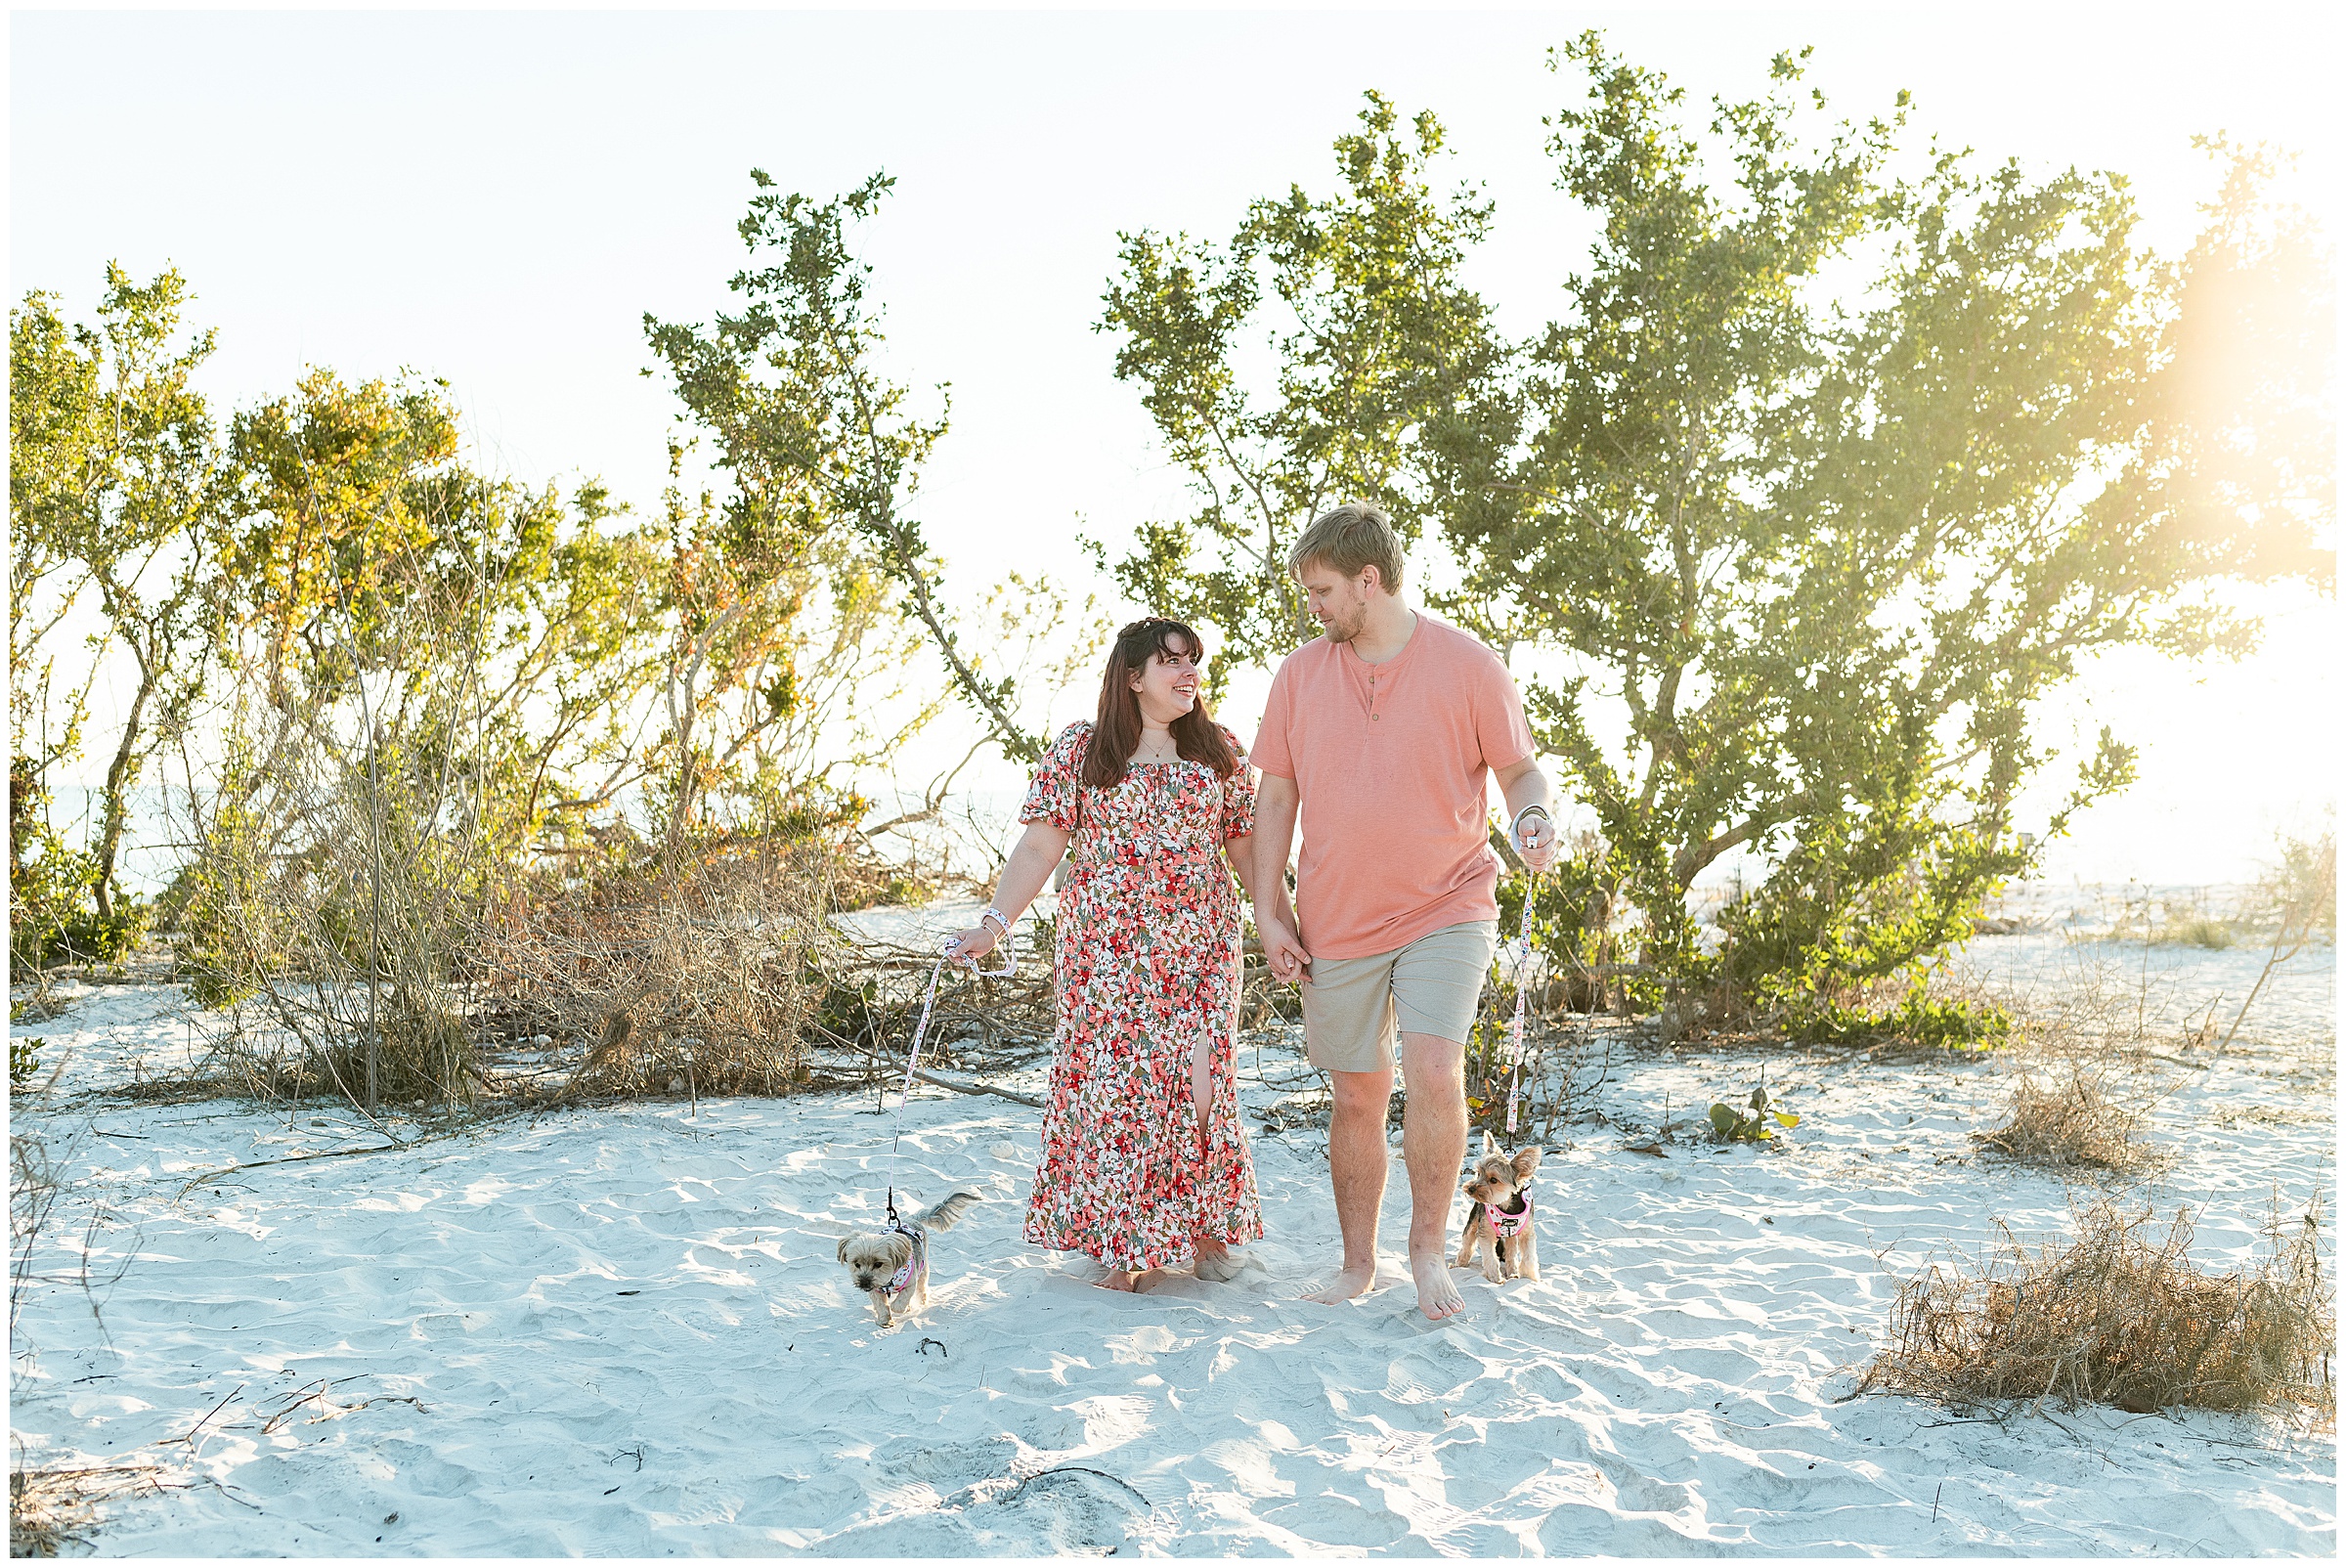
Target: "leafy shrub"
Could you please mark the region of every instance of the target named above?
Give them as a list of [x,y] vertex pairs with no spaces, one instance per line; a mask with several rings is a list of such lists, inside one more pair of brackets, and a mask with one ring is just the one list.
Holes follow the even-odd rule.
[[12,1090],[22,1090],[30,1084],[41,1067],[40,1052],[47,1045],[44,1037],[12,1037],[10,1043],[9,1081]]
[[[1564,847],[1564,851],[1538,880],[1531,932],[1534,947],[1547,962],[1545,1006],[1579,1012],[1645,1012],[1661,1005],[1662,987],[1641,963],[1628,960],[1629,948],[1646,946],[1647,933],[1641,923],[1622,927],[1619,871],[1605,843],[1594,833],[1584,832]],[[1499,882],[1497,892],[1502,939],[1511,938],[1522,929],[1523,902],[1533,884],[1527,870],[1516,864]],[[1492,845],[1511,859],[1503,832],[1493,829]]]
[[1767,1124],[1771,1121],[1786,1129],[1799,1125],[1801,1118],[1797,1113],[1774,1109],[1772,1101],[1762,1084],[1752,1093],[1748,1111],[1716,1102],[1710,1109],[1709,1116],[1716,1136],[1721,1142],[1767,1142],[1773,1139],[1776,1131]]
[[1788,1033],[1809,1043],[1852,1045],[1893,1039],[1940,1049],[1974,1049],[2001,1045],[2011,1037],[2012,1016],[2001,1006],[1967,998],[1935,999],[1922,993],[1919,984],[1894,1007],[1877,1012],[1826,1002],[1806,1010],[1794,1010]]
[[[1899,773],[1877,781],[1860,808],[1809,821],[1760,888],[1727,903],[1716,919],[1725,940],[1718,964],[1718,982],[1752,1016],[1802,1038],[1833,1041],[1871,1032],[1952,1044],[2000,1033],[2001,1024],[1923,999],[1924,961],[1969,936],[1988,895],[2003,880],[2025,868],[2032,851],[1995,829],[1951,826],[1933,819],[1930,795],[1916,779]],[[1905,994],[1889,1012],[1878,1007],[1883,990],[1895,986]]]
[[11,971],[14,978],[35,975],[56,963],[68,961],[70,934],[80,929],[86,941],[92,891],[98,874],[95,860],[86,852],[68,847],[37,807],[46,802],[47,791],[30,780],[22,762],[12,779]]

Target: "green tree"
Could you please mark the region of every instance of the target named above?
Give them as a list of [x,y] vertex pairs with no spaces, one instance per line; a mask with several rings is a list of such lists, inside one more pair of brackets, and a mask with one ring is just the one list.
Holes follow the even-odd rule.
[[[112,931],[129,912],[118,908],[117,862],[130,820],[130,804],[159,742],[177,729],[200,694],[209,649],[202,592],[211,565],[203,549],[218,499],[221,459],[217,430],[191,377],[212,349],[211,333],[183,334],[186,281],[169,269],[145,285],[110,264],[95,328],[66,328],[51,297],[34,292],[12,320],[12,543],[19,550],[12,575],[12,704],[20,737],[50,699],[52,663],[34,652],[86,591],[94,588],[103,624],[90,638],[86,681],[67,698],[54,740],[16,750],[30,792],[44,793],[47,768],[78,751],[88,690],[117,650],[130,661],[132,678],[101,796],[101,815],[74,875],[94,904],[98,930]],[[61,866],[61,845],[45,822],[30,836],[47,846],[38,858]],[[71,920],[61,884],[53,912]]]
[[455,476],[458,437],[456,410],[440,388],[415,381],[368,380],[353,388],[328,370],[313,370],[291,393],[237,414],[230,431],[235,494],[221,524],[220,547],[233,597],[225,607],[238,632],[259,635],[253,656],[271,706],[284,712],[300,701],[331,703],[347,694],[360,670],[395,667],[400,653],[391,613],[402,594],[419,585],[406,568],[420,567],[434,577],[450,570],[445,547],[428,512],[434,503],[465,492]]
[[[364,1056],[346,1089],[369,1104],[418,1048],[438,1093],[457,1093],[461,1039],[443,999],[477,967],[483,935],[527,907],[546,862],[574,864],[574,835],[614,792],[578,796],[578,775],[639,765],[644,713],[661,664],[663,536],[655,529],[626,529],[600,487],[585,486],[567,509],[560,495],[480,475],[459,459],[456,410],[440,386],[412,379],[352,384],[315,370],[289,394],[240,414],[231,428],[232,479],[219,522],[227,694],[204,738],[203,781],[185,792],[196,850],[176,891],[201,988],[218,1000],[266,989],[278,1020],[322,1053],[355,1031]],[[289,994],[278,981],[288,971],[319,981],[315,996]]]
[[94,661],[80,685],[59,692],[54,637],[89,585],[81,544],[80,496],[101,465],[97,453],[104,369],[103,340],[92,327],[68,326],[52,295],[35,291],[10,314],[10,727],[11,970],[37,969],[48,949],[84,908],[96,869],[88,854],[67,845],[51,820],[50,772],[80,754]]
[[641,773],[641,711],[660,670],[668,532],[658,527],[629,529],[599,485],[584,485],[567,510],[559,494],[479,475],[459,460],[456,412],[441,387],[413,380],[347,385],[328,370],[312,371],[293,393],[239,414],[232,427],[233,486],[220,522],[225,589],[219,598],[239,675],[257,683],[278,722],[254,742],[242,786],[260,786],[288,763],[287,749],[332,757],[341,767],[387,750],[461,789],[470,833],[495,828],[495,863],[512,866],[553,811],[573,827]]
[[13,771],[20,795],[36,786],[53,764],[77,753],[83,701],[70,702],[68,722],[48,731],[50,688],[55,665],[49,642],[89,584],[80,538],[84,530],[82,496],[104,473],[100,451],[105,350],[98,331],[66,323],[53,295],[34,290],[10,315],[10,666]]
[[[1793,1010],[1842,1001],[1963,935],[1983,893],[2031,861],[2014,812],[2019,787],[2053,759],[2028,717],[2096,649],[2145,642],[2185,656],[2245,648],[2255,630],[2210,594],[2218,582],[2331,574],[2316,538],[2331,513],[2325,366],[2309,354],[2231,383],[2220,427],[2206,423],[2208,364],[2252,349],[2208,312],[2281,284],[2299,296],[2261,307],[2275,331],[2317,301],[2304,226],[2251,222],[2254,181],[2235,179],[2193,256],[2174,270],[2142,248],[2122,179],[2065,171],[2043,180],[1943,154],[1913,181],[1884,173],[1905,111],[1803,142],[1824,100],[1801,87],[1801,58],[1779,55],[1764,99],[1717,106],[1710,125],[1733,171],[1718,179],[1680,121],[1682,94],[1586,35],[1550,62],[1585,72],[1588,98],[1550,120],[1559,186],[1603,221],[1589,267],[1566,281],[1574,308],[1432,436],[1446,532],[1468,570],[1461,607],[1492,637],[1562,650],[1574,671],[1526,692],[1539,735],[1602,821],[1612,874],[1644,918],[1646,958],[1680,976],[1697,967],[1684,893],[1701,870],[1745,845],[1772,853],[1775,869],[1728,918],[1727,976],[1746,996]],[[2131,777],[2132,752],[2107,730],[2044,833]]]
[[[849,579],[869,569],[894,585],[909,619],[921,626],[944,660],[951,679],[1009,756],[1027,762],[1039,757],[1041,740],[1020,723],[1011,678],[989,676],[953,629],[939,597],[941,565],[914,513],[920,469],[948,426],[943,410],[932,423],[913,416],[904,388],[882,375],[874,363],[884,339],[877,309],[865,297],[871,268],[853,252],[848,226],[868,220],[894,182],[877,173],[854,191],[825,202],[778,191],[763,170],[750,172],[758,191],[737,229],[756,262],[729,280],[744,305],[738,314],[717,313],[714,329],[645,318],[645,331],[691,417],[713,433],[731,487],[712,536],[722,547],[701,558],[719,569],[779,583],[828,551]],[[851,552],[836,554],[841,537],[854,541]]]
[[934,718],[939,703],[919,704],[902,726],[889,731],[879,715],[900,691],[882,689],[918,652],[918,638],[906,636],[875,561],[846,530],[760,527],[754,508],[737,503],[720,513],[707,492],[688,506],[680,490],[681,445],[671,443],[672,482],[665,498],[668,611],[672,632],[661,679],[660,711],[668,722],[647,762],[673,853],[699,831],[804,836],[861,818],[871,804],[837,776],[870,762]]
[[[1465,254],[1485,235],[1492,208],[1467,188],[1443,197],[1430,185],[1445,134],[1431,112],[1420,112],[1406,133],[1387,99],[1370,92],[1358,128],[1333,144],[1343,190],[1320,200],[1294,186],[1285,197],[1258,199],[1225,246],[1146,232],[1121,235],[1120,270],[1109,285],[1099,329],[1117,334],[1116,376],[1137,384],[1162,440],[1199,499],[1191,516],[1142,524],[1137,547],[1111,566],[1116,581],[1137,603],[1216,627],[1223,640],[1217,681],[1236,664],[1268,664],[1316,633],[1285,565],[1296,533],[1324,508],[1350,498],[1377,501],[1413,541],[1425,512],[1410,465],[1419,428],[1446,415],[1495,358],[1484,305],[1458,279]],[[1267,395],[1248,391],[1240,368],[1266,353],[1276,374]]]

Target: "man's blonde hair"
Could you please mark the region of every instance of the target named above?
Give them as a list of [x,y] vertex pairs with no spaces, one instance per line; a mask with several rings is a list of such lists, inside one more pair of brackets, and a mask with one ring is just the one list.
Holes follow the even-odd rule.
[[1356,501],[1338,506],[1316,519],[1298,539],[1289,553],[1290,576],[1297,577],[1313,562],[1323,563],[1347,578],[1357,577],[1366,566],[1376,566],[1384,591],[1397,592],[1403,580],[1403,545],[1388,514],[1381,507]]

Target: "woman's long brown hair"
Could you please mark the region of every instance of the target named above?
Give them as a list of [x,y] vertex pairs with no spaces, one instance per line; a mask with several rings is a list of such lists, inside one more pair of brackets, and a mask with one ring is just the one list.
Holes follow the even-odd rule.
[[[1129,761],[1142,738],[1143,724],[1137,694],[1130,687],[1132,677],[1144,672],[1151,655],[1187,655],[1203,664],[1204,642],[1188,625],[1164,618],[1148,618],[1121,629],[1111,648],[1104,675],[1095,727],[1080,772],[1083,785],[1111,790],[1125,781]],[[1224,779],[1232,776],[1240,762],[1222,727],[1213,722],[1202,691],[1192,708],[1168,726],[1181,758],[1205,763]]]

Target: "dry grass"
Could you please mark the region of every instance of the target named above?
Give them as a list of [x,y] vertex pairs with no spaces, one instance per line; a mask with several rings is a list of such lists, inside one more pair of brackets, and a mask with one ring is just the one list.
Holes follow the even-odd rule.
[[802,1085],[806,1075],[805,1041],[820,1013],[840,941],[828,923],[833,858],[826,845],[761,842],[701,859],[671,873],[654,872],[554,903],[541,903],[480,941],[481,961],[487,969],[485,1019],[500,1034],[546,1037],[583,1057],[566,1078],[562,1094],[599,1096],[671,1093],[783,1093]]
[[2158,1152],[2138,1137],[2147,1117],[2144,1110],[2128,1108],[2111,1097],[2107,1073],[2092,1067],[2071,1064],[2064,1076],[2041,1085],[2033,1074],[2022,1074],[2014,1085],[2007,1121],[1997,1128],[1971,1136],[1984,1149],[2026,1163],[2057,1169],[2089,1169],[2130,1174],[2156,1162]]
[[128,1493],[159,1493],[162,1489],[162,1467],[135,1461],[103,1465],[70,1467],[34,1467],[19,1464],[11,1470],[10,1554],[12,1558],[54,1557],[67,1545],[81,1545],[97,1522],[97,1504],[106,1498]]
[[2031,1250],[2009,1233],[1970,1273],[1936,1263],[1902,1283],[1891,1313],[1888,1347],[1867,1366],[1858,1390],[1913,1394],[1967,1408],[2008,1401],[2097,1403],[2138,1413],[2186,1407],[2236,1412],[2274,1410],[2319,1422],[2330,1418],[2333,1395],[2330,1371],[2336,1325],[2319,1261],[2319,1205],[2293,1221],[2283,1218],[2277,1198],[2266,1236],[2270,1250],[2237,1273],[2208,1275],[2191,1264],[2192,1214],[2181,1208],[2162,1236],[2154,1234],[2150,1209],[2121,1209],[2105,1198],[2075,1214],[2075,1240]]

